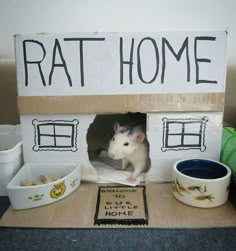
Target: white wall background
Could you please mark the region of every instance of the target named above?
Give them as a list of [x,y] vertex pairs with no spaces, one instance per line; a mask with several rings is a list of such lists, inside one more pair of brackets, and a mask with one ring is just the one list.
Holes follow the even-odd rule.
[[[189,31],[196,30],[200,31],[205,30],[228,30],[229,34],[228,45],[228,69],[226,95],[226,100],[225,119],[230,122],[236,124],[236,98],[234,98],[236,91],[236,21],[235,13],[236,9],[236,0],[129,0],[45,0],[0,0],[0,63],[14,61],[14,46],[13,35],[21,33],[54,32],[52,33],[65,32],[124,31],[138,31],[142,32],[149,31],[174,31],[184,30]],[[0,78],[0,85],[2,80]]]

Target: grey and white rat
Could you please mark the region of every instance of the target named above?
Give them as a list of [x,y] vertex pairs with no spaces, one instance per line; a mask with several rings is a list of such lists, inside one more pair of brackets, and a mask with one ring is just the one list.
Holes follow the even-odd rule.
[[114,134],[109,144],[108,153],[109,157],[116,160],[121,159],[122,161],[122,169],[127,168],[130,164],[133,168],[133,171],[127,181],[133,182],[137,180],[136,179],[140,174],[149,170],[151,163],[149,155],[149,145],[144,132],[141,126],[137,125],[133,126],[121,126],[117,121],[114,125]]

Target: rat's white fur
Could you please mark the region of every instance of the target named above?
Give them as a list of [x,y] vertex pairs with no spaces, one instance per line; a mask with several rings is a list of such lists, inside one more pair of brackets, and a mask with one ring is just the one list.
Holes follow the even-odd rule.
[[115,133],[109,145],[108,154],[111,158],[116,159],[122,159],[122,169],[124,169],[130,164],[132,165],[134,170],[129,178],[130,181],[134,181],[142,172],[147,172],[150,167],[149,149],[147,140],[145,135],[141,128],[137,126],[132,128],[120,126],[117,122],[114,127]]

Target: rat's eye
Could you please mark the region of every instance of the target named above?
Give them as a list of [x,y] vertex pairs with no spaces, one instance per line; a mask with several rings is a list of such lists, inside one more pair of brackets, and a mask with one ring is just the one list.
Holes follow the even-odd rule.
[[127,142],[123,144],[125,145],[123,146],[128,146],[130,144]]
[[113,135],[112,140],[113,142],[115,139]]

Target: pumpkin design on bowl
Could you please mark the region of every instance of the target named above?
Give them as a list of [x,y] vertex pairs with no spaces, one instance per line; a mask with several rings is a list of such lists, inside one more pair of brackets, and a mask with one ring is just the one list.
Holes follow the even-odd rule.
[[50,191],[50,194],[51,198],[58,198],[62,196],[65,192],[66,191],[66,187],[64,183],[65,182],[61,182],[61,183],[54,185],[53,189]]

